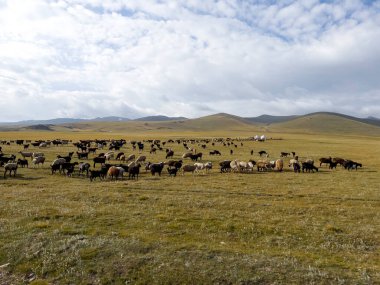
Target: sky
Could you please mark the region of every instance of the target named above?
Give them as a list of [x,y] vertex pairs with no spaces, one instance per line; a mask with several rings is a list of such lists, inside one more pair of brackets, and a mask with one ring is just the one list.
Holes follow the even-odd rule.
[[223,112],[246,117],[252,117],[264,114],[277,115],[298,115],[321,111],[337,112],[360,117],[380,117],[380,1],[338,1],[208,0],[27,0],[0,0],[0,121],[4,122],[34,119],[46,119],[62,117],[89,118],[108,116],[119,116],[134,118],[151,115],[182,116],[193,118]]

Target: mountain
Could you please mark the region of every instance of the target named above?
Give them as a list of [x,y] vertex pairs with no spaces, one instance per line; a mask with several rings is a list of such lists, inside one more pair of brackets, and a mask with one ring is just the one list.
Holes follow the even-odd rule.
[[174,121],[183,120],[187,120],[187,118],[183,117],[170,117],[162,115],[159,115],[155,116],[149,116],[143,117],[136,119],[133,120],[136,121],[145,121],[149,122],[156,121]]
[[238,135],[246,133],[266,133],[270,132],[283,133],[315,133],[370,136],[380,136],[380,120],[376,118],[358,118],[342,114],[329,112],[318,112],[309,114],[296,116],[276,116],[266,115],[245,118],[225,113],[220,113],[193,119],[189,119],[181,117],[153,116],[145,117],[133,120],[121,117],[103,117],[91,119],[66,119],[60,118],[51,120],[37,121],[25,121],[0,126],[0,131],[11,131],[36,130],[70,132],[75,131],[108,132],[123,133],[128,132],[132,133],[141,132],[147,133],[164,132],[192,132],[196,133],[201,132],[227,135],[232,132]]
[[247,117],[243,118],[253,123],[270,124],[275,123],[288,121],[294,119],[298,117],[297,115],[283,116],[277,116],[267,115],[266,114],[256,117]]
[[357,135],[374,136],[372,135],[380,136],[380,127],[377,125],[368,123],[366,119],[362,119],[340,114],[327,112],[318,112],[300,116],[294,119],[269,125],[269,129],[273,131],[284,132],[314,133],[337,134],[348,135],[352,134]]

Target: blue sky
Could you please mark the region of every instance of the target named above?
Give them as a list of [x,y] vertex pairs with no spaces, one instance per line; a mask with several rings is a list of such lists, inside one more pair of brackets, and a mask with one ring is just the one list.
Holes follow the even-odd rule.
[[164,1],[82,0],[0,0],[0,121],[62,117],[76,117],[89,118],[112,115],[134,118],[147,115],[161,114],[171,116],[197,117],[214,113],[224,112],[242,116],[303,114],[318,111],[331,111],[362,117],[373,116],[380,117],[380,1],[252,1],[230,0],[213,1],[195,0]]

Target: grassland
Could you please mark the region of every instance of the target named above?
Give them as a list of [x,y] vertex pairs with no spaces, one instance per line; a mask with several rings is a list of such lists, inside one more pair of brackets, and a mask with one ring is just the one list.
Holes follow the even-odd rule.
[[[218,144],[202,149],[196,144],[192,146],[205,153],[204,160],[216,164],[223,159],[258,159],[257,151],[266,149],[272,159],[278,158],[281,151],[295,151],[302,158],[310,157],[316,160],[320,157],[337,156],[363,162],[363,168],[357,171],[333,170],[322,167],[318,173],[294,173],[290,171],[245,174],[227,173],[222,175],[216,167],[209,174],[168,177],[166,173],[161,177],[143,173],[141,180],[98,181],[92,182],[75,174],[71,179],[59,174],[51,175],[48,164],[38,169],[20,169],[16,178],[0,179],[0,284],[283,284],[380,284],[380,210],[379,180],[380,162],[379,138],[369,136],[272,133],[273,139],[263,142],[243,141],[243,146],[233,147],[234,155],[229,156],[229,148]],[[121,128],[112,132],[96,132],[91,129],[73,132],[0,132],[0,139],[65,138],[75,140],[89,138],[123,138],[127,139],[191,137],[236,137],[245,138],[253,135],[252,130],[210,131],[202,132],[158,129],[121,132]],[[70,146],[43,149],[50,163],[57,154],[65,154],[76,149]],[[158,162],[165,159],[165,153],[150,154],[148,149],[144,151],[150,161]],[[175,143],[166,146],[174,149],[177,159],[184,152],[183,146]],[[5,153],[17,153],[21,149],[13,144],[2,148]],[[222,151],[221,158],[207,155],[212,148]],[[134,152],[128,144],[120,150],[128,154]]]

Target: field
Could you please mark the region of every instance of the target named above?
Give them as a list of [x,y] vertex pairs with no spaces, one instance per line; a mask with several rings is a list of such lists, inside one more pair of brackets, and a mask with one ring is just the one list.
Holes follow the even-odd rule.
[[[217,143],[203,149],[196,143],[191,146],[204,153],[203,161],[211,161],[214,167],[210,173],[169,177],[166,172],[160,177],[143,172],[140,180],[92,181],[75,173],[72,178],[57,174],[51,175],[49,164],[57,155],[77,150],[71,145],[43,149],[48,161],[44,167],[20,169],[16,177],[2,179],[4,168],[0,169],[0,284],[376,284],[380,283],[380,204],[379,185],[380,157],[379,138],[370,136],[273,133],[267,142],[239,141],[233,155],[228,154],[230,148]],[[254,172],[249,174],[220,173],[218,163],[225,159],[258,159],[258,150],[266,150],[272,159],[278,158],[281,151],[295,151],[301,159],[337,156],[362,162],[364,166],[356,171],[349,171],[339,168],[330,170],[324,165],[316,173],[294,173],[288,168],[283,172],[271,171],[263,173]],[[80,139],[110,138],[131,140],[181,138],[211,138],[215,137],[248,138],[252,133],[238,131],[230,132],[185,132],[164,130],[157,132],[111,133],[83,132],[0,132],[0,139],[70,139],[74,142]],[[165,151],[150,155],[147,146],[144,153],[150,162],[165,161]],[[174,149],[176,159],[185,151],[182,144],[172,143],[165,146]],[[3,153],[16,153],[21,150],[19,145],[3,145]],[[208,152],[214,149],[221,150],[222,156],[209,156]],[[134,153],[128,143],[120,150],[128,154]]]

